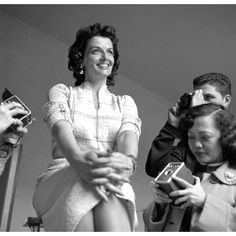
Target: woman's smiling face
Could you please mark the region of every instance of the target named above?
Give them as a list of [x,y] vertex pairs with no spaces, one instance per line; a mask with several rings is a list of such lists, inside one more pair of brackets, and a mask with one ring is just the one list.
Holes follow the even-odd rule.
[[88,41],[87,48],[86,48],[83,62],[85,67],[85,73],[88,78],[90,78],[101,77],[106,78],[111,74],[114,63],[114,53],[112,41],[109,38],[100,36],[94,36]]
[[212,115],[208,115],[206,116],[202,116],[195,118],[193,127],[188,130],[188,140],[189,146],[196,158],[199,163],[204,164],[218,163],[223,161],[223,155],[221,141],[221,133],[219,129],[215,126],[215,122],[213,119]]

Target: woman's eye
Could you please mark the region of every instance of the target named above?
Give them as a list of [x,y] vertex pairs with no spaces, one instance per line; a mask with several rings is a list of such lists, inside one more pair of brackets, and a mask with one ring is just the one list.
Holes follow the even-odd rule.
[[101,51],[99,49],[95,49],[91,52],[94,53],[99,53]]
[[200,138],[204,141],[207,141],[211,138],[208,136],[204,136]]
[[111,55],[115,55],[114,54],[113,50],[107,52]]

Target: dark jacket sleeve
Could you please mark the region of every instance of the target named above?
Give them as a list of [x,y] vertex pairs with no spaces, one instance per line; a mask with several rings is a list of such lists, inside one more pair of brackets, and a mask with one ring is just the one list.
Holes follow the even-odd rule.
[[150,231],[154,232],[163,231],[169,211],[169,204],[156,204],[155,201],[153,201],[144,209],[143,214],[143,219],[145,227],[145,231]]
[[[147,158],[145,169],[147,174],[152,177],[156,177],[159,172],[170,162],[185,162],[188,168],[193,169],[192,165],[195,165],[196,162],[188,147],[187,138],[181,134],[181,132],[173,126],[167,122],[164,126],[160,131],[158,135],[153,142]],[[180,140],[176,146],[174,146],[174,142],[176,138],[179,138]]]

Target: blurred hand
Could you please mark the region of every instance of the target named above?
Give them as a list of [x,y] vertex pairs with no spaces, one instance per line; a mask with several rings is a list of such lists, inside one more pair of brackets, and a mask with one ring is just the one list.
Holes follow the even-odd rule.
[[182,114],[179,111],[179,100],[174,106],[169,109],[168,114],[168,122],[173,126],[177,128],[179,127],[179,123],[181,118],[182,118]]
[[153,181],[151,181],[151,183],[154,195],[154,199],[157,204],[167,203],[171,203],[172,201],[172,200],[167,193],[166,193],[161,189],[160,188],[158,184]]
[[[179,111],[179,102],[181,101],[178,101],[174,106],[169,109],[168,116],[168,122],[173,126],[177,128],[179,127],[179,123],[181,119],[184,115],[184,113]],[[207,103],[204,99],[203,92],[203,90],[201,89],[197,90],[193,91],[195,92],[191,92],[188,94],[192,95],[191,105],[190,105],[191,107]]]
[[202,89],[198,89],[200,90],[195,90],[193,93],[192,99],[191,102],[191,107],[192,107],[203,104],[208,103],[204,100],[203,91]]
[[21,104],[15,102],[12,102],[8,103],[1,103],[0,108],[0,135],[2,135],[7,129],[7,128],[13,124],[18,126],[17,131],[21,133],[26,133],[27,131],[27,129],[22,127],[23,124],[22,123],[19,119],[13,118],[15,115],[20,114],[27,114],[28,112],[23,108]]
[[174,203],[177,205],[181,204],[180,208],[185,208],[189,206],[194,206],[203,207],[206,197],[206,193],[202,187],[200,181],[199,177],[195,177],[194,175],[195,183],[193,186],[184,180],[175,176],[174,178],[173,176],[174,181],[177,181],[180,185],[184,187],[186,189],[181,190],[177,190],[170,193],[170,196],[173,197],[177,197],[177,198]]

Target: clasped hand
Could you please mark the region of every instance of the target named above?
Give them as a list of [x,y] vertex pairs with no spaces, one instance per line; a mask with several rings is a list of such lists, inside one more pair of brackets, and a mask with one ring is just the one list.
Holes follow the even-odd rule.
[[96,192],[105,200],[107,200],[107,194],[111,193],[123,195],[120,188],[124,182],[130,182],[129,178],[132,171],[133,165],[132,161],[125,155],[121,153],[117,152],[90,152],[85,154],[85,158],[86,162],[90,165],[90,169],[88,173],[87,179],[92,186],[94,187]]

